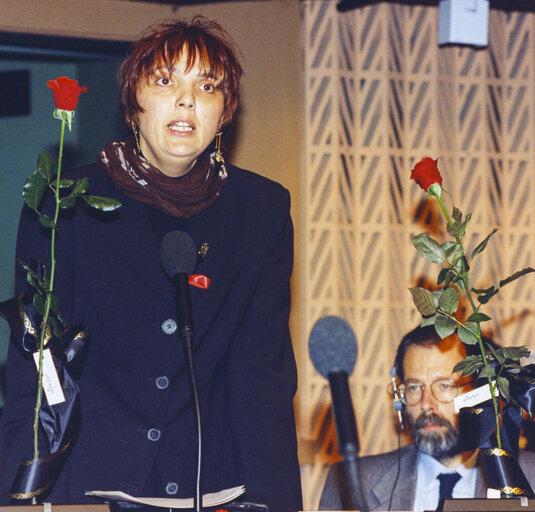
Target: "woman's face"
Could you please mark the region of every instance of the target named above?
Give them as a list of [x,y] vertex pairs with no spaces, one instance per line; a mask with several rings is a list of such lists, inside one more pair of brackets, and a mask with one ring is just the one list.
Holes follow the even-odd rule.
[[208,146],[219,130],[224,107],[224,97],[222,92],[216,89],[216,82],[204,74],[198,61],[186,74],[186,55],[183,53],[175,65],[170,76],[156,73],[137,90],[138,103],[145,110],[137,115],[141,151],[147,160],[161,171],[169,176],[176,177],[186,174],[194,165],[198,157]]

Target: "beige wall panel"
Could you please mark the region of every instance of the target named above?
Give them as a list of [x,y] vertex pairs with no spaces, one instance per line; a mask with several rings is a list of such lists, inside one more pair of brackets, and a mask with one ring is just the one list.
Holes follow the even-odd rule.
[[[401,335],[420,322],[407,288],[418,283],[434,284],[439,267],[426,263],[411,245],[410,237],[425,230],[440,238],[445,230],[439,209],[409,178],[411,167],[424,156],[438,157],[444,184],[463,213],[473,212],[467,240],[470,251],[496,226],[500,230],[479,258],[472,276],[474,285],[482,288],[494,284],[515,271],[535,264],[535,224],[532,203],[535,197],[535,14],[491,11],[489,48],[437,47],[437,8],[382,2],[339,14],[334,1],[306,0],[302,3],[303,25],[305,104],[305,131],[302,182],[302,235],[306,249],[302,270],[302,339],[306,339],[315,321],[324,314],[341,315],[353,325],[359,342],[359,358],[351,382],[363,455],[394,449],[398,443],[391,401],[385,391],[396,347]],[[328,383],[305,360],[301,367],[300,434],[307,439],[308,457],[303,459],[305,508],[316,508],[329,462],[338,459],[329,409]],[[508,285],[484,310],[496,320],[493,334],[500,343],[535,347],[532,336],[535,318],[533,303],[535,284],[532,275]]]

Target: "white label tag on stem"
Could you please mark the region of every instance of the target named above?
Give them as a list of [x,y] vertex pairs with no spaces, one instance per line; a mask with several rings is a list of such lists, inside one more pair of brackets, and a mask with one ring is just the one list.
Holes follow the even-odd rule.
[[[43,352],[43,380],[42,380],[44,392],[49,405],[52,406],[64,402],[65,398],[63,392],[51,354],[50,349],[45,349]],[[39,353],[38,351],[33,354],[37,369],[39,369]]]
[[[483,402],[491,399],[491,395],[489,383],[485,384],[485,385],[458,396],[454,400],[454,408],[457,414],[462,407],[472,407]],[[499,394],[497,387],[495,395],[498,396]]]
[[501,491],[498,489],[488,488],[487,491],[487,499],[500,499],[501,497]]

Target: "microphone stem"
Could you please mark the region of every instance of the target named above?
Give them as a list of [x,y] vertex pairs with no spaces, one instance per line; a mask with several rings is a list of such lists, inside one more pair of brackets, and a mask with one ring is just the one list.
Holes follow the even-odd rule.
[[196,482],[194,500],[194,508],[195,512],[202,512],[202,492],[201,488],[202,466],[202,430],[200,405],[192,347],[193,336],[193,332],[185,329],[181,334],[184,341],[184,346],[186,354],[187,370],[190,383],[194,409],[194,417],[196,433],[197,462],[196,475]]

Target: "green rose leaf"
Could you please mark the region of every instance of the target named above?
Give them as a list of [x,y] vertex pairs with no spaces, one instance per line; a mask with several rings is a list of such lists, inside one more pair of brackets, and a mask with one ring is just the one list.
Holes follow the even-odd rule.
[[456,288],[452,287],[447,287],[444,291],[438,301],[440,309],[446,313],[450,314],[450,315],[456,312],[458,308],[460,296]]
[[[485,344],[491,353],[494,358],[500,365],[501,367],[505,361],[505,357],[503,353],[503,349],[499,347],[494,347],[489,343],[484,342],[486,343]],[[487,355],[489,361],[493,359],[488,355]]]
[[59,309],[57,297],[55,295],[51,295],[51,309],[52,311],[55,315],[60,323],[66,328],[66,324]]
[[59,204],[61,209],[68,209],[74,207],[76,203],[76,197],[70,195],[61,199]]
[[83,179],[77,180],[73,190],[73,194],[78,195],[84,194],[88,191],[89,187],[89,180],[86,176]]
[[442,268],[439,273],[437,280],[437,284],[439,285],[443,284],[447,286],[451,283],[455,276],[454,272],[447,268]]
[[481,252],[485,249],[490,239],[498,230],[495,227],[492,232],[474,249],[471,255],[471,260],[472,260]]
[[467,223],[468,223],[471,217],[471,213],[468,214],[464,222],[462,220],[462,213],[457,207],[453,207],[452,217],[454,221],[452,226],[447,225],[447,232],[451,235],[456,238],[462,238],[464,235]]
[[33,277],[30,273],[27,273],[26,275],[26,279],[29,285],[34,288],[40,293],[43,293],[38,280]]
[[479,290],[481,289],[472,289],[472,291],[478,295],[477,300],[482,304],[486,304],[492,297],[498,293],[499,289],[496,289],[495,286],[488,287],[490,288]]
[[40,279],[37,273],[30,267],[22,261],[19,258],[18,260],[19,264],[25,269],[28,275],[29,275],[40,282]]
[[489,365],[487,365],[482,368],[479,373],[478,377],[481,378],[493,378],[497,375],[493,367]]
[[468,319],[467,318],[467,322],[483,322],[491,320],[491,317],[490,317],[485,314],[477,312],[470,315]]
[[56,338],[61,339],[64,333],[64,332],[60,325],[58,321],[55,317],[51,316],[49,319],[51,324],[54,335]]
[[45,265],[42,265],[42,277],[43,287],[47,289],[51,288],[50,287],[50,282],[48,273]]
[[74,180],[68,179],[60,179],[59,183],[59,187],[60,189],[64,188],[68,188],[72,186],[74,184]]
[[503,280],[499,282],[499,286],[502,287],[507,284],[517,279],[522,276],[531,272],[535,272],[535,269],[531,267],[528,267],[516,272],[510,276]]
[[54,227],[54,223],[52,219],[51,219],[47,216],[43,214],[40,214],[39,217],[39,221],[42,226],[46,228],[50,228],[53,229]]
[[412,238],[412,242],[420,254],[428,261],[435,263],[442,263],[444,260],[444,254],[441,246],[426,233],[422,233]]
[[454,333],[458,325],[456,321],[451,318],[447,316],[442,315],[438,315],[435,324],[435,329],[437,333],[442,339]]
[[525,346],[518,347],[504,347],[503,350],[504,356],[508,359],[516,361],[523,357],[529,357],[531,351]]
[[442,246],[446,259],[448,263],[451,267],[455,267],[460,260],[464,255],[462,246],[458,243],[454,242],[445,242]]
[[46,151],[40,152],[37,162],[37,167],[40,172],[45,176],[49,184],[51,182],[55,174],[55,162]]
[[47,186],[47,182],[39,172],[35,171],[31,176],[27,178],[24,184],[22,193],[23,199],[27,206],[36,211],[41,202],[42,198]]
[[453,373],[461,372],[462,376],[467,376],[479,371],[480,368],[484,366],[481,356],[477,355],[469,355],[455,365],[453,369]]
[[43,298],[38,294],[34,294],[32,302],[36,312],[40,315],[42,316],[44,314],[45,304]]
[[422,317],[422,319],[421,326],[424,327],[430,325],[434,325],[438,315],[435,314],[427,317]]
[[474,328],[474,324],[463,324],[458,326],[457,332],[459,337],[463,343],[470,345],[474,345],[478,343],[479,339],[478,340],[477,332]]
[[509,385],[509,381],[505,378],[500,376],[498,377],[497,378],[497,382],[498,388],[502,396],[506,402],[509,402],[510,398]]
[[438,301],[431,291],[421,287],[414,287],[409,289],[413,297],[413,301],[416,307],[422,316],[431,316],[435,314],[438,306]]
[[106,211],[104,212],[112,211],[120,207],[121,203],[115,199],[88,195],[89,196],[84,195],[82,197],[86,203],[92,207],[101,211]]

